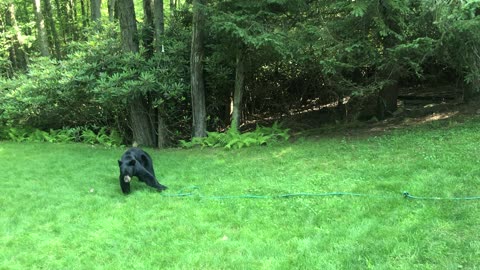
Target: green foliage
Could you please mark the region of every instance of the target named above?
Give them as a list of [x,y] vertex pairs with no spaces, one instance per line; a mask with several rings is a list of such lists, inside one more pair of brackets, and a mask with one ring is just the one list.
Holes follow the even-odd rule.
[[[140,54],[123,54],[119,45],[119,33],[117,25],[104,22],[102,32],[85,32],[86,40],[70,42],[67,47],[68,55],[62,60],[54,60],[46,58],[32,58],[27,74],[20,74],[10,79],[0,78],[0,123],[8,123],[15,126],[32,127],[44,130],[52,129],[56,130],[64,126],[102,126],[119,129],[123,135],[131,132],[125,121],[128,101],[137,94],[151,97],[150,105],[153,109],[162,106],[167,123],[183,123],[185,106],[179,105],[186,100],[189,87],[188,70],[188,47],[186,42],[181,42],[175,37],[164,42],[165,53],[157,53],[148,61]],[[103,141],[102,137],[96,138],[85,136],[88,141]],[[178,39],[185,38],[184,31],[180,33]]]
[[447,66],[454,68],[458,73],[463,75],[464,80],[474,93],[480,93],[480,31],[477,30],[480,29],[480,1],[476,0],[470,0],[468,1],[461,1],[450,3],[441,2],[433,6],[433,10],[439,14],[435,22],[442,35],[439,39],[439,53],[445,56],[444,60]]
[[[245,57],[245,103],[243,114],[247,119],[258,115],[265,116],[280,115],[304,108],[313,100],[326,104],[331,93],[340,98],[347,96],[376,95],[380,86],[398,81],[409,86],[432,83],[465,85],[475,93],[480,93],[480,2],[476,0],[453,1],[409,0],[372,1],[368,0],[311,1],[303,0],[248,0],[224,1],[212,0],[204,6],[207,15],[205,31],[205,76],[209,121],[209,130],[223,130],[230,123],[228,109],[235,80],[235,57],[237,50],[243,50]],[[59,130],[63,127],[98,126],[117,129],[127,139],[132,134],[128,120],[128,102],[135,96],[147,97],[150,111],[163,115],[171,141],[188,137],[190,133],[190,88],[189,67],[191,32],[191,1],[183,2],[174,13],[167,8],[166,30],[161,42],[165,52],[159,50],[148,58],[142,43],[139,54],[122,53],[118,23],[103,21],[101,32],[89,26],[87,18],[79,17],[75,22],[69,12],[81,13],[79,3],[74,7],[61,1],[55,4],[53,20],[62,39],[60,43],[61,59],[40,58],[36,52],[35,29],[32,6],[18,0],[2,2],[0,10],[2,21],[0,25],[0,124],[18,127],[32,127],[42,130]],[[211,133],[208,141],[197,143],[215,146],[238,148],[264,141],[262,135],[244,135],[231,131],[221,135]],[[16,34],[21,34],[23,49],[29,57],[27,70],[15,70],[13,51]],[[11,2],[17,7],[18,29],[9,25],[7,7]],[[102,141],[95,129],[95,134],[84,134],[85,141]],[[38,139],[49,140],[46,134],[37,133]],[[53,38],[51,26],[47,26],[49,40]],[[136,7],[141,7],[140,1],[135,1]],[[136,18],[142,18],[140,8]]]
[[32,128],[23,128],[7,127],[5,134],[1,134],[0,139],[6,139],[15,142],[43,142],[56,143],[79,142],[90,144],[97,144],[105,146],[120,146],[122,142],[121,136],[119,134],[116,130],[108,130],[104,127],[95,132],[91,129],[85,128],[65,128],[57,130],[50,129],[49,132]]
[[246,147],[267,145],[282,140],[289,140],[289,129],[282,128],[281,125],[275,122],[272,127],[265,127],[259,126],[252,132],[241,133],[237,130],[233,128],[224,133],[216,132],[207,132],[208,137],[202,138],[197,137],[188,142],[184,140],[180,140],[181,147],[190,148],[197,146],[206,147],[222,147],[226,149],[238,149]]
[[4,110],[0,117],[0,121],[9,121],[17,125],[29,126],[45,128],[57,128],[70,125],[74,123],[78,125],[87,124],[101,123],[101,117],[106,114],[99,105],[92,102],[92,95],[85,91],[91,83],[92,77],[80,75],[89,64],[84,64],[75,59],[66,60],[61,62],[44,58],[38,58],[30,64],[29,73],[20,75],[12,79],[3,81],[0,85],[0,91],[3,95],[0,99],[0,110]]

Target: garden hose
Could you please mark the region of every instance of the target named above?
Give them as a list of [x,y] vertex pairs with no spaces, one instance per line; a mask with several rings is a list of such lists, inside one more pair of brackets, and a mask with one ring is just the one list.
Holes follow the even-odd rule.
[[[399,196],[377,195],[361,193],[341,192],[312,193],[291,193],[275,195],[254,195],[250,194],[238,195],[219,195],[221,196],[213,195],[209,196],[203,195],[197,191],[201,189],[196,186],[191,186],[186,188],[181,189],[178,194],[168,194],[162,193],[162,196],[167,197],[196,197],[204,199],[275,199],[282,198],[305,197],[336,197],[340,196],[361,197],[377,198],[392,199],[396,199],[401,197]],[[458,197],[426,197],[412,196],[409,192],[405,191],[401,194],[405,199],[424,200],[480,200],[480,196]],[[186,192],[185,190],[190,190]]]

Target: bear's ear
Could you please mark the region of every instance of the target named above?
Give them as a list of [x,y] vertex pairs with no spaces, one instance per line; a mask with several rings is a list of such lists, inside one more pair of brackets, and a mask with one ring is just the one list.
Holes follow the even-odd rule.
[[120,160],[118,160],[119,167],[120,166],[122,165],[122,161]]
[[130,166],[134,166],[136,164],[136,160],[134,159],[130,161],[129,161],[128,165]]

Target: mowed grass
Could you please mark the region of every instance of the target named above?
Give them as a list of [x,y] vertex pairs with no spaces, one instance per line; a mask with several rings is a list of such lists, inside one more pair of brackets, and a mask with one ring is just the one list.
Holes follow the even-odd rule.
[[[373,137],[327,137],[303,139],[291,143],[229,151],[218,149],[192,149],[148,150],[153,158],[158,179],[170,189],[161,194],[137,181],[132,184],[132,195],[124,196],[119,189],[117,160],[125,149],[95,147],[79,144],[18,143],[0,142],[0,169],[2,177],[0,204],[0,269],[476,269],[480,268],[480,200],[415,200],[402,198],[402,192],[406,191],[415,196],[450,198],[480,195],[480,122],[478,118],[462,123],[444,122]],[[302,193],[350,192],[372,195],[364,197],[342,196],[277,198],[269,199],[235,198],[218,199],[208,196],[271,195]],[[189,192],[195,193],[189,197],[168,196]]]

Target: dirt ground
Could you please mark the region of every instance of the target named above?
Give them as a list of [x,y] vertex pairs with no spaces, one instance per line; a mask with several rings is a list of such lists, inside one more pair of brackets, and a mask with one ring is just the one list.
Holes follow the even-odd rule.
[[462,122],[473,117],[480,117],[480,96],[467,102],[461,103],[445,102],[409,105],[400,102],[399,109],[395,112],[393,116],[381,121],[374,119],[364,122],[347,122],[335,121],[333,117],[327,112],[317,112],[290,119],[285,119],[284,126],[292,130],[293,138],[300,136],[317,137],[345,136],[350,137],[377,136],[391,131],[434,122],[439,121],[441,122],[448,121]]

